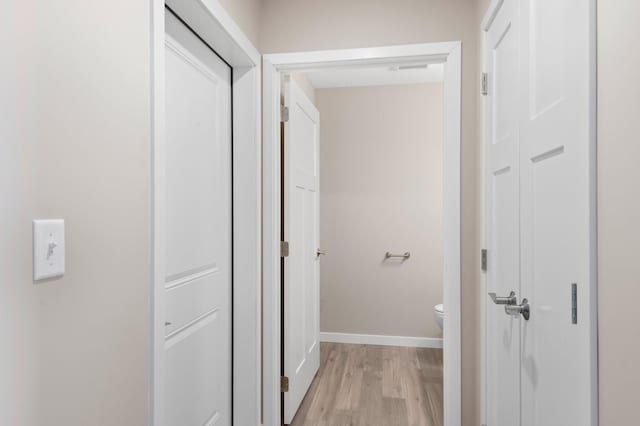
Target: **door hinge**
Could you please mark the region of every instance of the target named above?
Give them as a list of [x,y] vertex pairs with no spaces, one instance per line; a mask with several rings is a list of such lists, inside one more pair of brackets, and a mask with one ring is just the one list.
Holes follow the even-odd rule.
[[284,393],[289,391],[289,378],[286,376],[281,376],[281,392]]
[[280,256],[283,257],[288,257],[289,255],[289,243],[286,241],[281,241],[280,244]]
[[487,272],[487,249],[482,249],[481,252],[481,268],[482,272]]
[[289,108],[286,106],[281,106],[281,121],[284,122],[288,122],[289,120]]
[[488,94],[488,74],[485,72],[483,72],[481,78],[481,85],[482,87],[481,92],[483,96],[489,95]]

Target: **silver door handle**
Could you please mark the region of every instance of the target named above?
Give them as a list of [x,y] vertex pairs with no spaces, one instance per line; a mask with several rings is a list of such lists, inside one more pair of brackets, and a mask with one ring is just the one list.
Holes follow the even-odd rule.
[[525,320],[529,320],[530,316],[530,306],[527,299],[525,297],[520,305],[511,305],[505,306],[505,312],[510,315],[515,316],[522,315]]
[[494,303],[498,305],[516,305],[517,303],[517,299],[516,295],[514,291],[511,291],[508,297],[500,297],[496,295],[496,293],[491,292],[487,294],[491,297],[491,298]]
[[322,254],[322,256],[327,254],[327,252],[323,250],[319,249],[317,249],[317,254],[316,252],[317,257],[321,256]]

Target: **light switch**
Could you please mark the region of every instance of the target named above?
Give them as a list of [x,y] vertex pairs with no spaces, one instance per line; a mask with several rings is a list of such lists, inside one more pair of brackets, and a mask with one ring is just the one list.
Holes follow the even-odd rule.
[[65,249],[64,220],[60,219],[52,219],[48,220],[33,220],[33,277],[34,281],[61,276],[65,273]]

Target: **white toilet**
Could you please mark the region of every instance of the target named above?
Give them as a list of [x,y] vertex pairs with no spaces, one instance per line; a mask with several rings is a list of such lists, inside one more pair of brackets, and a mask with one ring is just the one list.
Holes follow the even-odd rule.
[[438,304],[434,306],[434,316],[437,323],[441,330],[443,329],[444,309],[443,304]]

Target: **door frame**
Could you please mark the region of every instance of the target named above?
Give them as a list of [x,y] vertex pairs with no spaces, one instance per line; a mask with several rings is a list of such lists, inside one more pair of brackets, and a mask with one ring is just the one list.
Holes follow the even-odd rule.
[[[232,222],[232,417],[234,423],[240,425],[260,425],[261,339],[260,321],[261,303],[261,182],[261,103],[260,54],[217,0],[151,0],[150,68],[151,72],[151,138],[150,245],[149,361],[149,425],[163,425],[164,361],[164,252],[163,248],[165,215],[164,196],[165,78],[164,69],[165,59],[165,3],[207,44],[232,68]],[[233,297],[234,293],[243,297]]]
[[460,230],[460,146],[461,124],[461,55],[462,45],[460,41],[447,42],[416,44],[394,46],[271,54],[263,55],[263,361],[263,418],[265,426],[279,426],[281,419],[280,390],[281,331],[280,248],[281,191],[280,186],[280,117],[281,73],[304,70],[421,62],[444,63],[444,175],[444,245],[444,304],[447,308],[444,324],[444,332],[447,337],[444,341],[444,412],[445,426],[461,426],[461,357]]
[[[597,203],[597,94],[596,67],[597,54],[596,49],[597,17],[596,8],[597,0],[589,0],[592,11],[591,16],[590,41],[591,58],[590,71],[592,76],[589,89],[590,93],[590,102],[591,120],[589,132],[591,153],[590,158],[591,214],[592,220],[591,251],[592,279],[590,284],[591,298],[591,331],[593,344],[590,354],[594,368],[591,372],[593,385],[592,400],[590,409],[594,411],[595,426],[598,424],[598,362],[598,348],[597,344],[598,328],[597,267]],[[486,146],[487,136],[486,109],[488,108],[485,97],[480,96],[479,105],[479,121],[480,163],[479,167],[480,177],[480,237],[481,247],[486,247],[487,209],[486,184]],[[486,309],[483,299],[487,293],[487,280],[485,272],[480,272],[480,279],[480,379],[480,411],[482,425],[487,423],[487,356],[486,333],[487,324]],[[480,29],[480,39],[479,62],[480,72],[484,72],[487,59],[485,52],[487,45],[487,33],[505,0],[492,0],[483,16]],[[478,87],[478,93],[482,89]]]

